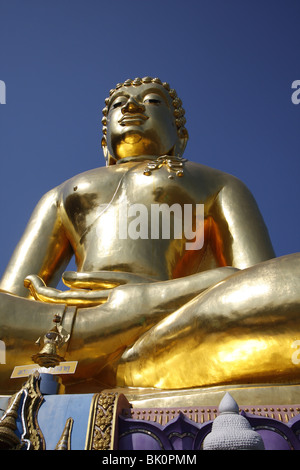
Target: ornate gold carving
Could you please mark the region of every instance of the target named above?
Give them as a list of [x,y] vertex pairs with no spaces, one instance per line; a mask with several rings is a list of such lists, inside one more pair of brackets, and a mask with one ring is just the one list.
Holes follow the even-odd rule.
[[101,393],[98,397],[95,419],[94,424],[94,430],[91,448],[93,450],[107,450],[111,449],[112,427],[113,415],[113,411],[115,402],[117,395],[116,393]]
[[165,155],[159,157],[155,160],[147,163],[147,165],[144,171],[144,175],[149,176],[152,174],[152,171],[159,169],[164,166],[168,168],[169,174],[169,178],[172,179],[174,178],[174,174],[179,177],[182,177],[184,173],[183,170],[183,165],[187,160],[181,157],[178,157]]
[[25,431],[21,439],[25,441],[29,444],[29,449],[40,450],[45,450],[45,441],[42,433],[38,423],[37,417],[39,409],[44,399],[39,389],[39,374],[34,374],[29,376],[28,380],[24,386],[23,385],[23,389],[25,396],[24,401],[22,409],[22,420],[25,426]]
[[111,450],[116,448],[115,437],[117,434],[117,418],[123,408],[127,408],[130,406],[125,396],[116,392],[109,392],[104,392],[95,395],[91,407],[90,417],[86,443],[86,450]]
[[[15,449],[16,450],[23,448],[38,450],[45,450],[45,441],[37,420],[38,411],[44,399],[39,389],[39,374],[32,374],[19,392],[14,395],[10,401],[10,404],[6,412],[0,422],[0,445],[3,448]],[[19,413],[22,422],[23,432],[20,439],[18,437],[14,432],[16,429],[16,423]]]

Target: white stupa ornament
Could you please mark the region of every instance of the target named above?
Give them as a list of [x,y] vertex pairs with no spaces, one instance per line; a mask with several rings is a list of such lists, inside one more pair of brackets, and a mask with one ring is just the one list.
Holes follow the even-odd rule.
[[237,404],[230,394],[226,393],[219,405],[219,414],[213,422],[211,431],[204,440],[203,445],[203,450],[264,450],[264,444],[260,434],[253,430],[248,420],[239,414],[239,408]]

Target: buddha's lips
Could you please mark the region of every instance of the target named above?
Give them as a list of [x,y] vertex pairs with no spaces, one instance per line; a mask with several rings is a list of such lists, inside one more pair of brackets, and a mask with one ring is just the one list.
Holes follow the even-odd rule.
[[121,119],[119,120],[119,124],[123,125],[124,126],[130,124],[128,125],[136,124],[138,125],[142,123],[148,119],[148,117],[143,114],[138,114],[140,113],[136,114],[127,114],[123,115]]

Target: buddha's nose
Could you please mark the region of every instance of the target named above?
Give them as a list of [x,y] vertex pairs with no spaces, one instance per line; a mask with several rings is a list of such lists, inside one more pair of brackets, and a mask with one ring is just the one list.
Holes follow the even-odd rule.
[[145,106],[141,103],[140,103],[132,97],[131,97],[122,108],[122,113],[125,114],[126,112],[133,113],[141,112],[141,113],[145,111]]

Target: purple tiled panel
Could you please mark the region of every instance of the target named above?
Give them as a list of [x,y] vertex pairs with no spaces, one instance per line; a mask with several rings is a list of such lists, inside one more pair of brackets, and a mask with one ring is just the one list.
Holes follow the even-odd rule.
[[[199,413],[196,409],[184,410],[186,414],[178,409],[173,410],[167,409],[148,409],[124,410],[122,416],[119,416],[118,431],[119,438],[118,445],[119,450],[201,450],[204,438],[211,430],[213,420],[218,414],[216,409],[206,408]],[[250,424],[262,437],[266,450],[300,450],[300,415],[298,406],[292,408],[282,407],[264,407],[264,413],[258,412],[256,408],[241,410],[241,414],[247,418]],[[253,415],[250,411],[254,410],[258,415]],[[297,415],[293,410],[297,410]]]

